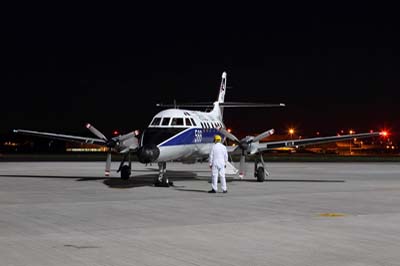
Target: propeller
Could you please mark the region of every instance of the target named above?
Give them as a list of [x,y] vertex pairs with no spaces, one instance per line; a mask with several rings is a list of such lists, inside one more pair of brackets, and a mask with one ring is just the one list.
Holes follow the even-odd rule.
[[110,175],[112,157],[111,159],[111,153],[113,149],[121,153],[125,153],[135,149],[138,147],[138,142],[137,135],[140,133],[136,130],[124,135],[120,135],[109,139],[92,125],[88,123],[86,124],[86,128],[99,138],[105,140],[105,145],[108,149],[107,150],[107,154],[105,170],[105,177]]
[[246,157],[249,153],[251,155],[258,152],[258,145],[260,140],[265,138],[273,134],[275,129],[271,129],[264,132],[254,137],[252,136],[247,136],[243,138],[240,140],[235,136],[234,135],[223,128],[218,128],[219,132],[226,136],[229,139],[235,142],[241,150],[240,162],[239,169],[239,176],[243,177],[244,173]]

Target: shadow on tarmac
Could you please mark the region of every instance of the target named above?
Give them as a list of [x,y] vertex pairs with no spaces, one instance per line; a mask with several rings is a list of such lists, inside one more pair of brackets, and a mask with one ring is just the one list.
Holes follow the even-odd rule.
[[[27,175],[23,174],[5,175],[0,175],[0,177],[26,178],[54,179],[74,179],[79,182],[95,181],[102,180],[105,185],[111,188],[116,188],[125,189],[137,187],[142,187],[146,186],[150,187],[154,186],[154,180],[158,175],[158,173],[151,174],[139,175],[134,176],[127,180],[123,180],[118,177],[92,177],[88,176],[82,177],[77,176],[55,175]],[[196,178],[197,174],[193,172],[185,171],[167,171],[166,177],[172,181],[203,181],[202,179]]]
[[[19,175],[21,174],[13,175],[0,175],[0,177],[32,178],[55,179],[74,179],[79,182],[94,181],[103,180],[103,184],[111,188],[128,189],[138,187],[154,187],[154,179],[157,177],[158,173],[152,173],[154,174],[137,175],[132,177],[128,180],[123,180],[118,177],[86,177],[58,175]],[[186,171],[173,171],[169,170],[166,174],[167,178],[171,181],[207,181],[211,183],[210,177],[198,175],[194,172]],[[268,179],[264,182],[299,182],[342,183],[346,180],[330,180],[308,179]],[[191,189],[184,189],[183,187],[171,185],[177,190],[183,191],[207,193],[208,191]],[[228,177],[226,182],[258,182],[254,179],[233,179]]]

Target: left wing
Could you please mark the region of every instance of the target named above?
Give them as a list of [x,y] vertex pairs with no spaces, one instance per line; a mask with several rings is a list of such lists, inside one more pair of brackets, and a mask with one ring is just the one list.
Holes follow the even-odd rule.
[[19,129],[16,129],[12,132],[21,134],[34,136],[47,138],[51,139],[55,139],[59,140],[68,141],[83,143],[96,144],[105,146],[107,143],[106,139],[94,138],[78,136],[69,135],[53,133],[35,131]]
[[383,134],[380,132],[373,132],[371,133],[365,133],[345,135],[338,136],[320,137],[314,138],[296,139],[284,140],[280,141],[264,142],[256,144],[257,152],[259,152],[276,148],[287,147],[296,147],[310,145],[315,144],[319,144],[333,142],[348,140],[355,138],[366,138],[370,137],[379,136]]

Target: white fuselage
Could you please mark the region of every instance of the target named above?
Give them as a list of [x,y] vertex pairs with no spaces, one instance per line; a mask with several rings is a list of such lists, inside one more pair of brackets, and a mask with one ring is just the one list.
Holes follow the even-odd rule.
[[219,134],[218,128],[223,128],[225,127],[220,118],[219,112],[206,112],[177,109],[167,109],[155,115],[147,129],[143,133],[141,140],[141,146],[152,144],[157,146],[161,152],[155,162],[163,162],[175,160],[189,161],[207,157],[213,143],[214,135]]

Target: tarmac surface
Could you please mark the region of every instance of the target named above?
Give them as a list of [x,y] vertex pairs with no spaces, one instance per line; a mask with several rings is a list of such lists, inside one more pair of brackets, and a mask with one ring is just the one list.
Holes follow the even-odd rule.
[[400,265],[400,163],[268,163],[270,175],[268,182],[258,183],[252,176],[253,164],[247,164],[247,179],[228,182],[228,193],[208,194],[210,170],[206,164],[189,165],[177,163],[167,163],[168,174],[175,187],[165,188],[151,186],[157,167],[134,164],[134,177],[127,181],[120,180],[115,172],[109,179],[102,176],[105,163],[95,162],[20,162],[16,163],[0,163],[0,265],[92,265],[175,265],[325,265]]

